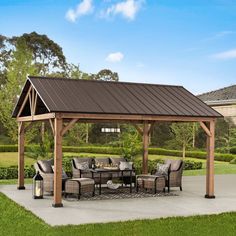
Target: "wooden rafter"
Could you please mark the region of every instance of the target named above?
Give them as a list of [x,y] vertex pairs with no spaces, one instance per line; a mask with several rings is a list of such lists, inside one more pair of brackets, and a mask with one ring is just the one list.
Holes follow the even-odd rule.
[[73,119],[65,126],[63,128],[61,132],[61,136],[63,136],[75,123],[79,120],[76,118],[74,119]]
[[204,122],[200,122],[199,121],[200,125],[207,135],[210,137],[212,136],[211,132],[205,124]]

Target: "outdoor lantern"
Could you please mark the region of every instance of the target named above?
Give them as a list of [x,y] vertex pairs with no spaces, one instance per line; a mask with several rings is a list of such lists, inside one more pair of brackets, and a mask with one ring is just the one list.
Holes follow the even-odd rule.
[[35,199],[42,199],[43,197],[43,178],[40,174],[38,170],[36,174],[33,178],[33,187],[32,185],[33,197]]

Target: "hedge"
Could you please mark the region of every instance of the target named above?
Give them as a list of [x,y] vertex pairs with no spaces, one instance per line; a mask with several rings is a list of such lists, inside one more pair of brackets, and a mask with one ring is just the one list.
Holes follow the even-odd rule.
[[[17,179],[18,177],[18,170],[17,166],[12,166],[10,167],[0,167],[0,179]],[[35,170],[33,166],[26,166],[25,169],[25,178],[32,178],[35,174]]]
[[[85,146],[76,147],[70,146],[63,146],[63,152],[86,153],[108,154],[120,155],[121,153],[121,148],[117,147]],[[182,155],[182,151],[176,150],[170,150],[159,148],[149,148],[149,154],[172,156],[181,157]],[[234,159],[236,158],[236,154],[219,153],[215,153],[215,160],[220,161],[229,162]],[[186,151],[186,157],[190,157],[200,159],[206,159],[206,152],[196,151]],[[17,152],[17,145],[0,145],[0,152]],[[26,152],[30,150],[30,146],[26,146]],[[141,148],[139,149],[140,153],[141,153]],[[232,149],[232,153],[234,151],[233,147]],[[235,151],[236,153],[236,149],[235,147]]]

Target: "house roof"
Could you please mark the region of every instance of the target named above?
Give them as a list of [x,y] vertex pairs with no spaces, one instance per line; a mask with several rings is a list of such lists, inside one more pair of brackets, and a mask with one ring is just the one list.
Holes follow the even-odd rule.
[[225,87],[217,90],[212,91],[198,95],[198,99],[199,97],[200,99],[208,104],[216,105],[221,104],[226,104],[235,103],[236,101],[236,85],[232,85],[232,86]]
[[[24,100],[24,99],[31,84],[35,89],[40,99],[37,105],[41,114],[45,112],[52,112],[102,114],[143,115],[172,116],[206,117],[220,117],[221,115],[187,90],[181,86],[162,85],[138,83],[118,82],[114,82],[87,80],[79,80],[63,78],[57,78],[37,77],[29,76],[23,89],[19,99],[13,112],[13,117],[16,117]],[[28,112],[24,112],[23,117]]]

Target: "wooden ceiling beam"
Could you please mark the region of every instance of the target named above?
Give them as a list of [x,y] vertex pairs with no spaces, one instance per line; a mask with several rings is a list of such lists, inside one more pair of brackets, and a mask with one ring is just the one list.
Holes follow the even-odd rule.
[[79,120],[76,118],[74,119],[73,119],[65,126],[63,128],[61,132],[61,136],[63,136],[71,127],[72,129],[72,126]]

